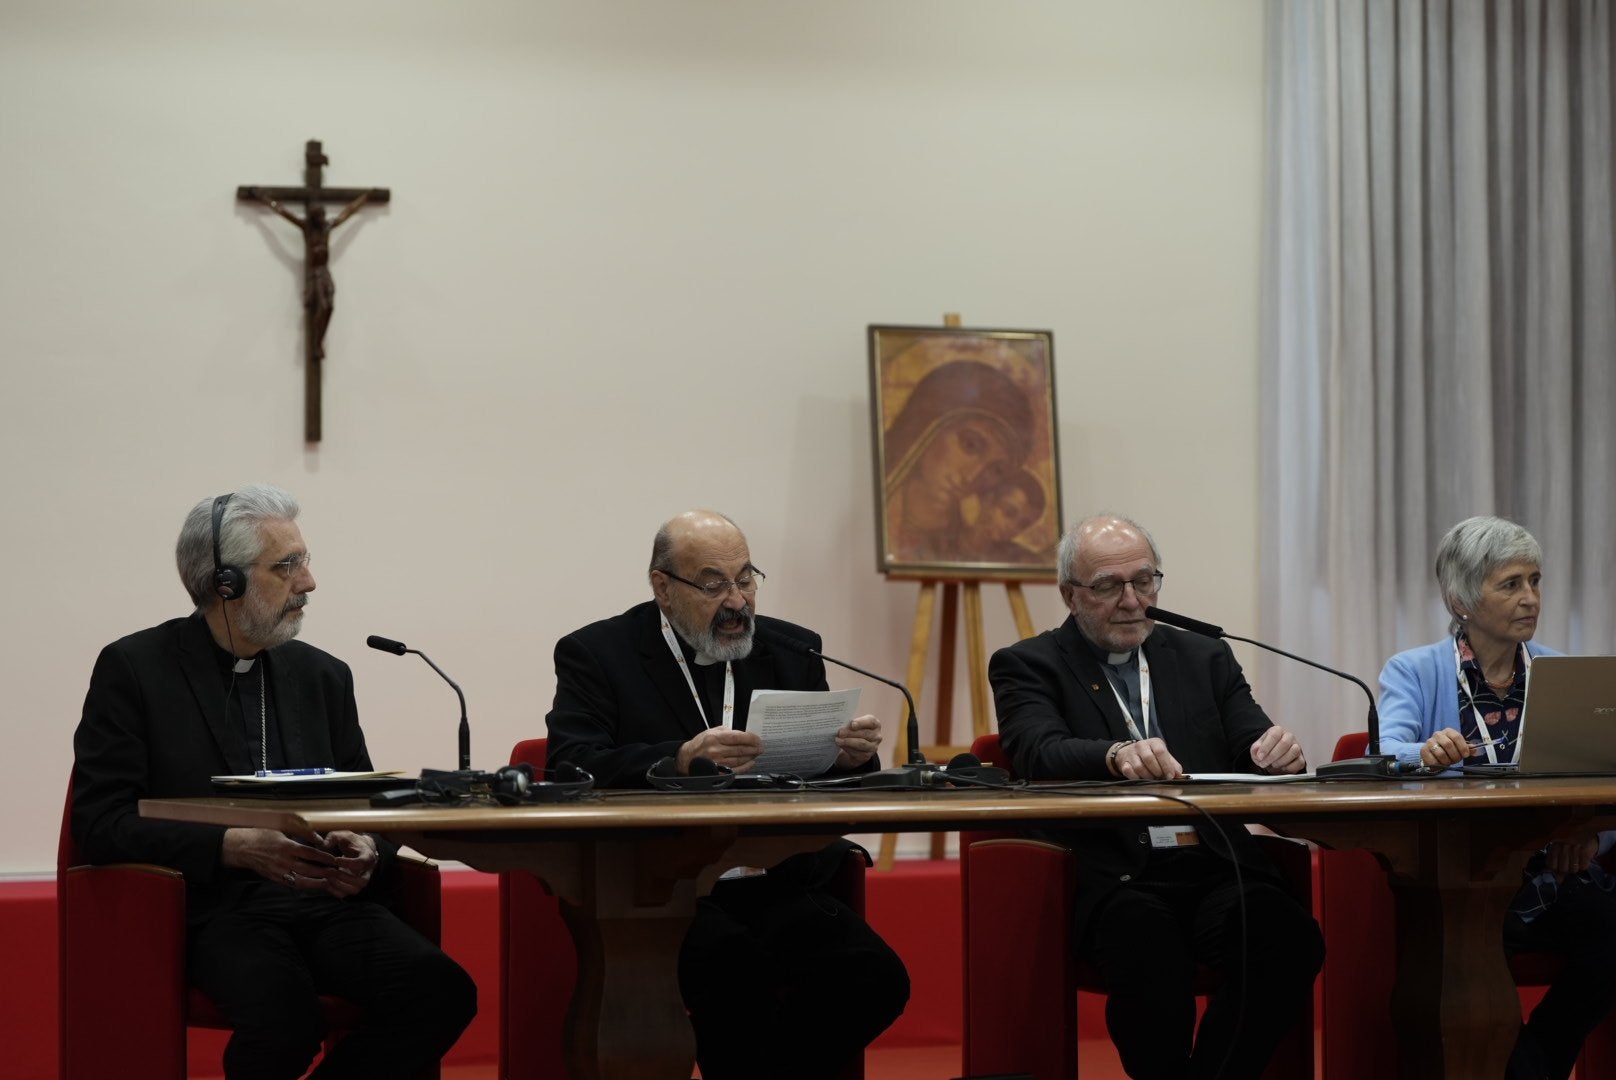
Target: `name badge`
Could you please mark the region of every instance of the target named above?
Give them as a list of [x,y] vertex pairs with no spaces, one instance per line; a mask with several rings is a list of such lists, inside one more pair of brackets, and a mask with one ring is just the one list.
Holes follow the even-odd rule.
[[1200,844],[1199,836],[1194,826],[1151,826],[1148,830],[1152,847],[1156,849],[1168,849]]

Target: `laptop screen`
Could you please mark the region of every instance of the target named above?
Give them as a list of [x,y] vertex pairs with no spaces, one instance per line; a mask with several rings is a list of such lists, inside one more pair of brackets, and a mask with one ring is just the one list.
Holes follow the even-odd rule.
[[1530,671],[1520,749],[1519,770],[1524,773],[1616,773],[1616,656],[1540,656],[1533,659]]

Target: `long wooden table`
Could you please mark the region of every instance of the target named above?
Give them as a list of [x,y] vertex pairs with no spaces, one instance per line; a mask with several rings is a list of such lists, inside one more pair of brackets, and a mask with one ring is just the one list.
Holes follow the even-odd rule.
[[766,865],[844,834],[1114,823],[1119,818],[1193,821],[1201,811],[1233,822],[1263,822],[1278,831],[1333,847],[1370,849],[1391,872],[1405,938],[1392,1005],[1405,1075],[1423,1077],[1501,1076],[1519,1021],[1519,1006],[1502,951],[1477,946],[1499,940],[1504,913],[1528,854],[1549,839],[1587,828],[1616,827],[1616,778],[1491,779],[1103,786],[1077,791],[892,790],[688,795],[615,793],[579,802],[527,806],[373,808],[357,800],[185,799],[141,801],[143,817],[293,831],[347,829],[382,833],[433,858],[457,860],[482,871],[530,871],[560,898],[578,949],[579,975],[567,1048],[570,1075],[589,1078],[689,1078],[694,1047],[676,984],[675,957],[696,900],[729,867]]

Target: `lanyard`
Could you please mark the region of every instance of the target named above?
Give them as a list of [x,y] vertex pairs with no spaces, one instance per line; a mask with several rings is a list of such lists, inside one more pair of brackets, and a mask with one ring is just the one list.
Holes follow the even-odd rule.
[[1151,685],[1148,660],[1140,649],[1138,653],[1142,721],[1137,725],[1127,703],[1108,673],[1107,682],[1111,689],[1124,716],[1130,737],[1137,741],[1150,737],[1149,732],[1151,709]]
[[[1488,731],[1488,726],[1478,708],[1470,685],[1463,673],[1457,634],[1454,638],[1454,653],[1457,679],[1460,688],[1470,703],[1470,707],[1475,716],[1478,735],[1486,752],[1489,764],[1499,764],[1496,746]],[[1520,750],[1524,735],[1528,695],[1523,695],[1522,705],[1509,763],[1518,764]],[[1520,647],[1526,678],[1526,687],[1529,691],[1532,655],[1523,643]]]
[[662,633],[686,681],[696,706],[705,726],[709,728],[717,726],[729,727],[733,715],[735,690],[731,662],[725,661],[725,674],[723,698],[723,724],[715,724],[708,720],[700,695],[696,687],[684,655],[665,616],[661,620]]

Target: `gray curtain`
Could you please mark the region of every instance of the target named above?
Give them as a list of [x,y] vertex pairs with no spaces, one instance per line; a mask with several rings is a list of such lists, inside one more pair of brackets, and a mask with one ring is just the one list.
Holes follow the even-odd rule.
[[[1495,513],[1524,523],[1545,548],[1544,610],[1536,640],[1571,652],[1616,653],[1616,240],[1613,236],[1613,26],[1608,3],[1516,0],[1270,0],[1268,7],[1267,175],[1262,333],[1262,567],[1260,618],[1264,638],[1360,675],[1369,685],[1392,652],[1439,638],[1447,626],[1430,569],[1436,543],[1450,525],[1473,514]],[[1300,734],[1313,762],[1327,758],[1338,734],[1364,728],[1363,693],[1277,659],[1262,664],[1259,694],[1272,715]]]

